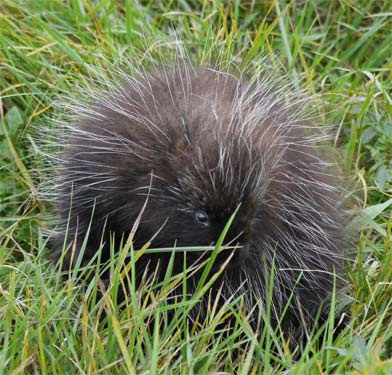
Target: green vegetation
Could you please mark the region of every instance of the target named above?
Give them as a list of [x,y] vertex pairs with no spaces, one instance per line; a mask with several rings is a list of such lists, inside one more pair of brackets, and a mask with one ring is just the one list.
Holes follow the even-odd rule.
[[[0,355],[0,374],[273,374],[392,374],[392,97],[392,4],[390,0],[219,1],[199,0],[159,1],[115,0],[0,0]],[[61,95],[82,92],[84,83],[91,76],[90,67],[98,66],[108,72],[120,61],[155,51],[154,47],[176,37],[175,28],[183,39],[192,44],[195,60],[208,61],[214,53],[229,58],[235,56],[239,64],[252,63],[261,54],[268,55],[273,63],[284,66],[291,77],[301,76],[303,85],[312,93],[319,93],[321,118],[333,127],[337,149],[343,154],[347,173],[355,178],[353,195],[362,212],[354,222],[361,230],[350,268],[348,286],[333,302],[331,318],[326,327],[315,335],[300,356],[291,352],[288,345],[267,324],[258,344],[245,321],[230,303],[221,311],[212,310],[209,319],[198,326],[187,325],[187,314],[197,301],[198,296],[175,302],[164,299],[173,287],[186,279],[184,275],[167,278],[159,290],[148,284],[125,300],[125,308],[118,310],[115,295],[123,283],[135,284],[117,265],[128,261],[131,268],[136,256],[125,258],[132,244],[127,241],[118,257],[111,262],[112,283],[100,301],[96,298],[99,287],[97,270],[90,270],[88,286],[82,291],[77,279],[84,276],[75,272],[62,278],[47,258],[47,249],[43,229],[48,208],[37,196],[37,186],[43,178],[35,152],[39,146],[32,136],[32,127],[39,127],[56,114],[52,103]],[[219,323],[227,314],[237,314],[235,330],[229,334],[222,333]],[[334,314],[337,320],[343,310],[349,317],[349,323],[337,337],[333,337]],[[169,309],[174,315],[173,320],[168,317]]]

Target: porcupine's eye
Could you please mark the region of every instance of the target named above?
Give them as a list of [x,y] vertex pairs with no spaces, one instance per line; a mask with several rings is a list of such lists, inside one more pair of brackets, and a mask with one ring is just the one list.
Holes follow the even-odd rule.
[[209,224],[209,220],[208,216],[205,211],[199,210],[195,212],[195,220],[199,223],[205,226],[208,226]]

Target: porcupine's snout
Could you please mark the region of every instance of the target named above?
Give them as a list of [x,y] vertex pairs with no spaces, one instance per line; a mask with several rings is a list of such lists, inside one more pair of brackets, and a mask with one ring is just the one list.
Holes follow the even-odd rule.
[[232,257],[230,261],[230,266],[240,266],[244,262],[248,260],[250,254],[249,247],[250,249],[249,242],[251,235],[251,224],[249,219],[245,219],[240,216],[238,218],[236,217],[231,225],[225,238],[224,245],[227,249],[222,250],[226,253],[225,258],[232,253]]

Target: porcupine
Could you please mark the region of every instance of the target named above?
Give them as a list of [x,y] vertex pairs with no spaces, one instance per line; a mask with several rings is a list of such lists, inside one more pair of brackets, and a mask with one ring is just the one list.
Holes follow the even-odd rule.
[[[207,246],[215,243],[233,212],[238,210],[224,242],[235,242],[238,246],[216,284],[225,299],[236,293],[243,293],[250,308],[258,303],[266,305],[266,271],[274,269],[272,303],[277,320],[290,300],[282,326],[286,334],[295,341],[304,335],[304,325],[313,326],[320,307],[330,296],[334,283],[334,273],[342,268],[344,222],[339,175],[336,170],[324,136],[310,118],[306,118],[306,98],[296,93],[288,94],[288,86],[279,87],[274,77],[254,75],[247,79],[226,70],[185,63],[155,68],[136,77],[122,74],[123,82],[97,95],[89,102],[76,107],[73,124],[66,124],[64,145],[55,186],[59,224],[53,243],[53,257],[59,258],[65,242],[76,241],[76,255],[69,251],[63,258],[63,267],[71,267],[90,227],[83,261],[89,261],[103,242],[102,261],[108,259],[111,236],[119,243],[129,232],[145,204],[134,242],[134,248],[139,248],[152,239],[152,247],[172,247]],[[171,252],[143,255],[137,264],[139,274],[158,266],[162,277],[170,257]],[[180,251],[175,257],[174,272],[183,271],[183,256]],[[214,263],[221,264],[230,254],[223,250]],[[187,259],[193,262],[195,258],[189,255]]]

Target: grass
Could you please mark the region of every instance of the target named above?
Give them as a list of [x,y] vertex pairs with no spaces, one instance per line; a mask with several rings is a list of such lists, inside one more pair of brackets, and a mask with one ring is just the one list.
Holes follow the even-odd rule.
[[[0,374],[224,374],[388,374],[392,373],[392,99],[392,6],[389,0],[332,1],[322,0],[254,2],[193,0],[169,1],[113,1],[1,0],[0,7],[0,307]],[[172,287],[186,279],[182,275],[168,276],[159,290],[147,285],[125,301],[126,309],[116,309],[116,291],[124,283],[133,283],[116,265],[116,259],[111,260],[112,285],[101,300],[96,299],[99,288],[97,270],[90,270],[90,282],[83,291],[77,281],[79,274],[72,274],[63,279],[47,259],[47,246],[42,232],[48,207],[38,198],[37,188],[42,176],[34,156],[35,144],[31,135],[33,126],[39,126],[56,114],[52,104],[59,96],[78,92],[91,74],[89,66],[100,66],[108,71],[119,62],[175,36],[172,28],[177,28],[183,38],[195,46],[193,52],[198,61],[207,61],[215,53],[231,58],[235,55],[240,64],[252,63],[260,53],[268,55],[274,64],[283,65],[291,77],[303,76],[302,82],[310,92],[321,94],[321,118],[334,129],[336,147],[343,154],[346,172],[354,178],[356,188],[353,195],[362,211],[354,223],[360,232],[349,274],[349,287],[333,301],[330,323],[320,332],[321,342],[314,337],[300,356],[295,356],[279,335],[266,325],[260,343],[254,340],[242,316],[237,316],[235,330],[229,335],[220,332],[219,321],[227,314],[239,314],[232,304],[212,311],[208,321],[196,329],[187,323],[186,315],[197,301],[197,297],[175,302],[164,300]],[[350,322],[337,338],[332,335],[334,312],[346,311]],[[118,256],[124,257],[132,244],[127,242]],[[249,342],[248,350],[242,350],[241,340]],[[133,255],[128,261],[130,269],[135,260]],[[168,319],[169,309],[176,319]],[[238,346],[237,358],[233,355]]]

